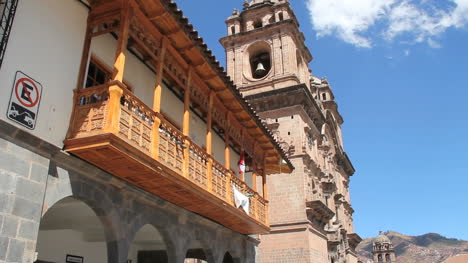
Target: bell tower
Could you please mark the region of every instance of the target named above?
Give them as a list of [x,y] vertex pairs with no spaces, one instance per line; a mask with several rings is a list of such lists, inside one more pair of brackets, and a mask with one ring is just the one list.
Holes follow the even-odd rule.
[[304,43],[304,35],[299,29],[299,24],[291,8],[288,0],[253,0],[249,2],[245,0],[242,13],[235,9],[230,17],[226,21],[228,35],[220,40],[226,51],[227,71],[238,88],[247,96],[263,92],[301,84],[306,84],[310,89],[310,72],[307,64],[312,60],[312,55]]
[[396,258],[394,248],[392,243],[390,240],[384,233],[380,232],[379,236],[374,240],[372,253],[373,255],[374,263],[396,263]]
[[258,263],[280,263],[284,262],[307,263],[357,263],[357,255],[355,249],[361,238],[354,232],[352,215],[354,211],[351,205],[349,190],[350,177],[355,173],[350,160],[344,150],[341,133],[342,119],[330,85],[326,79],[313,77],[308,66],[313,59],[309,49],[305,46],[303,33],[299,30],[299,23],[288,0],[245,0],[242,11],[235,9],[226,21],[227,35],[220,40],[226,51],[226,60],[227,72],[241,93],[276,138],[295,168],[291,176],[279,173],[269,175],[266,189],[269,203],[269,211],[270,234],[259,236]]

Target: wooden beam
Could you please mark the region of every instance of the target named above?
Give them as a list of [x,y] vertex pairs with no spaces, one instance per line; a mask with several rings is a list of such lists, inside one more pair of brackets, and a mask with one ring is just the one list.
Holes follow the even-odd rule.
[[124,70],[126,57],[127,45],[129,36],[130,18],[131,8],[130,10],[129,0],[123,0],[121,12],[120,26],[119,31],[118,38],[117,47],[114,65],[114,71],[111,79],[123,82]]
[[[192,67],[189,67],[187,74],[187,79],[185,87],[184,100],[183,124],[182,131],[184,136],[189,137],[190,131],[190,97],[191,93],[190,92],[192,80]],[[189,176],[190,150],[189,152],[190,146],[190,140],[185,140],[184,158],[183,165],[183,173],[184,177],[188,178]]]
[[209,97],[208,107],[207,112],[207,121],[206,140],[206,144],[207,152],[210,156],[212,153],[212,120],[213,104],[215,93],[212,91],[211,90]]
[[229,147],[230,141],[230,136],[227,129],[230,125],[230,112],[228,111],[226,115],[226,127],[224,135],[225,135],[225,154],[224,152],[225,158],[225,167],[229,172],[230,168],[230,145]]
[[213,103],[215,94],[212,90],[210,93],[207,112],[207,119],[206,144],[207,152],[209,156],[208,158],[207,169],[207,187],[209,192],[213,191],[212,190],[212,169],[213,165],[212,148],[212,121]]
[[82,55],[80,65],[78,80],[78,84],[77,89],[81,89],[84,88],[85,76],[90,52],[90,48],[92,39],[92,28],[89,24],[89,17],[88,20],[88,25],[87,25],[85,37],[83,47]]
[[267,190],[268,192],[267,185],[267,178],[266,171],[267,167],[266,156],[264,158],[263,171],[262,176],[263,194],[263,198],[266,200],[268,200],[268,195]]
[[192,80],[193,68],[189,66],[189,69],[187,73],[187,79],[185,87],[184,100],[184,106],[183,121],[183,125],[182,129],[183,133],[185,136],[189,136],[190,132],[190,101],[191,93],[190,89],[191,89]]
[[257,167],[256,163],[254,159],[252,159],[252,188],[256,193],[257,191]]
[[163,37],[162,39],[161,48],[161,53],[159,57],[159,62],[157,66],[156,73],[156,81],[153,100],[153,109],[154,111],[159,113],[161,111],[161,107],[162,85],[162,81],[164,65],[164,60],[167,49],[167,46],[168,42],[167,38]]

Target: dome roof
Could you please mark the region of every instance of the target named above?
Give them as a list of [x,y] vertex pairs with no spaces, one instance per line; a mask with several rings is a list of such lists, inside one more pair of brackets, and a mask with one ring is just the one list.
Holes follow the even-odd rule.
[[389,238],[385,235],[382,233],[380,233],[378,237],[375,238],[374,243],[374,244],[377,243],[382,243],[380,244],[386,243],[391,244],[391,242]]

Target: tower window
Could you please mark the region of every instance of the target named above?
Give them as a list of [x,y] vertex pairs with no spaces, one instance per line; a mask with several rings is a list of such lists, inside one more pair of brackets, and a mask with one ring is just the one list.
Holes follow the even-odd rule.
[[255,21],[253,25],[254,27],[254,29],[261,28],[263,25],[261,20],[259,19]]
[[232,35],[235,34],[235,26],[231,26],[230,28],[230,32]]
[[270,54],[267,52],[263,52],[255,55],[251,57],[250,62],[251,65],[252,75],[255,78],[261,78],[267,75],[270,70],[271,66],[271,61]]
[[322,93],[322,99],[325,100],[327,99],[326,93]]
[[283,21],[284,19],[284,17],[283,12],[279,12],[278,16],[279,20],[279,21]]
[[383,262],[383,258],[382,254],[379,254],[378,257],[378,262]]
[[386,254],[385,256],[386,260],[386,262],[391,262],[390,254]]

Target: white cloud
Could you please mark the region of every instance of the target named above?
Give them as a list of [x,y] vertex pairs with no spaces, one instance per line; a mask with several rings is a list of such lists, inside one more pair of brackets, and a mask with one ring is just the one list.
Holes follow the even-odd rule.
[[346,42],[362,47],[370,47],[372,43],[370,39],[361,35],[361,33],[365,32],[386,14],[386,10],[397,0],[308,0],[308,6],[313,25],[319,36],[333,35],[335,34]]
[[411,53],[412,52],[408,49],[407,48],[404,52],[405,56],[409,56]]
[[318,37],[334,35],[346,42],[359,47],[371,47],[375,38],[381,36],[388,41],[400,40],[401,43],[416,43],[427,42],[429,46],[436,48],[441,46],[434,39],[451,27],[462,28],[468,24],[468,0],[444,0],[447,9],[439,9],[432,5],[432,1],[424,0],[306,0],[312,22]]

